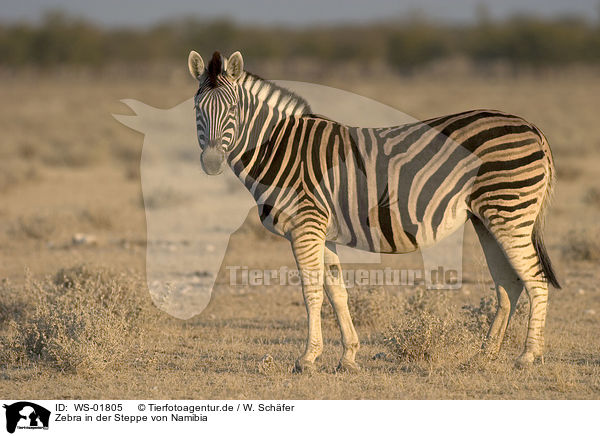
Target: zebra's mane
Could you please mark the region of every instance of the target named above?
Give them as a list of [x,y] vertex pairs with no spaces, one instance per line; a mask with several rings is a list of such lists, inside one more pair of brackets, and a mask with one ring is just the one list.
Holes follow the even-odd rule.
[[[293,92],[268,80],[262,78],[250,72],[244,71],[244,77],[239,80],[244,85],[250,90],[253,89],[255,83],[260,82],[259,90],[257,88],[257,97],[262,100],[267,101],[278,91],[280,91],[275,103],[284,103],[288,107],[302,107],[304,113],[310,113],[311,109],[309,104],[304,98]],[[218,51],[215,51],[206,69],[205,82],[199,87],[198,94],[203,88],[213,89],[217,88],[223,84],[227,83],[225,72],[226,68],[226,62]],[[296,105],[289,105],[290,101],[296,102]]]
[[223,73],[223,63],[220,52],[216,51],[215,50],[206,70],[207,74],[208,83],[211,88],[217,88],[219,83],[218,80],[219,76]]
[[245,71],[245,77],[243,80],[253,84],[257,82],[261,82],[261,87],[258,91],[259,94],[264,92],[267,97],[272,95],[277,91],[281,92],[277,100],[281,102],[285,100],[286,104],[291,99],[299,106],[304,106],[304,113],[311,113],[311,108],[309,104],[305,99],[294,92],[284,87],[280,86],[269,80],[263,78],[255,74]]

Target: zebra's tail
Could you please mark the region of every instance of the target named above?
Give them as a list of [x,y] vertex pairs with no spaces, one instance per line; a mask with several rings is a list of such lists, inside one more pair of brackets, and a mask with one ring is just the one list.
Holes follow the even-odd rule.
[[538,219],[534,225],[532,236],[532,240],[537,254],[539,258],[545,275],[548,282],[558,289],[561,289],[561,286],[557,278],[552,265],[551,261],[547,252],[543,240],[541,227],[538,223],[541,221]]
[[535,125],[534,128],[540,137],[542,148],[546,156],[548,163],[547,169],[548,171],[548,180],[547,187],[541,202],[541,207],[534,224],[532,235],[532,241],[541,264],[543,271],[548,282],[558,289],[562,288],[557,278],[543,240],[543,232],[545,212],[551,200],[556,179],[552,154],[545,136]]

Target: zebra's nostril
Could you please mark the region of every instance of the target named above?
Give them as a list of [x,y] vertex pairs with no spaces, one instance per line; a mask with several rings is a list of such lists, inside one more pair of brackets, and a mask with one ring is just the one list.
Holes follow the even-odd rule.
[[225,156],[223,152],[219,148],[213,147],[209,147],[202,152],[201,157],[201,164],[204,171],[209,175],[216,175],[221,173],[223,169],[223,165],[225,160]]

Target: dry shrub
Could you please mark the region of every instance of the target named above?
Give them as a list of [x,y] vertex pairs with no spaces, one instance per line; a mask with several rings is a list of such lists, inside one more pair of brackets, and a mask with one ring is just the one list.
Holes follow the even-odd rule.
[[15,312],[2,294],[0,305],[4,317],[10,316],[8,333],[0,339],[0,358],[5,362],[22,365],[29,363],[46,364],[61,371],[84,373],[96,373],[109,367],[113,368],[123,363],[135,348],[134,344],[139,340],[143,312],[150,307],[149,299],[144,297],[140,281],[126,276],[103,271],[92,271],[84,267],[59,271],[54,278],[38,281],[28,278],[21,293],[26,299],[22,298],[20,303],[26,307]]
[[22,317],[24,309],[27,305],[27,301],[22,293],[16,291],[16,287],[6,278],[0,282],[0,332],[5,331],[9,326],[11,320],[18,320]]
[[258,369],[259,373],[266,375],[270,375],[280,373],[283,371],[282,365],[274,359],[272,355],[266,353],[261,359],[258,363]]
[[458,316],[457,308],[452,305],[446,292],[427,291],[419,290],[405,300],[400,316],[391,323],[384,335],[384,342],[394,356],[402,360],[410,362],[426,362],[430,364],[439,364],[451,358],[463,359],[476,351],[480,345],[479,338],[464,326],[464,318]]
[[576,231],[572,230],[566,239],[563,248],[563,256],[567,259],[575,261],[600,261],[600,239],[599,234],[587,231]]
[[374,328],[379,328],[386,325],[390,320],[396,316],[398,311],[401,310],[401,303],[399,297],[390,293],[383,288],[377,288],[359,289],[351,288],[349,292],[349,309],[353,320],[356,325]]

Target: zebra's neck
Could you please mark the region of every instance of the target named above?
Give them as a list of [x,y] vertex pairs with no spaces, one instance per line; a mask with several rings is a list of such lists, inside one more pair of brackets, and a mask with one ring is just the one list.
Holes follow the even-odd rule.
[[260,157],[278,123],[285,118],[310,113],[310,106],[304,99],[294,93],[271,82],[260,78],[246,71],[239,81],[240,126],[235,146],[228,158],[229,164],[234,172],[251,192],[254,181],[252,177],[254,167],[260,164]]

